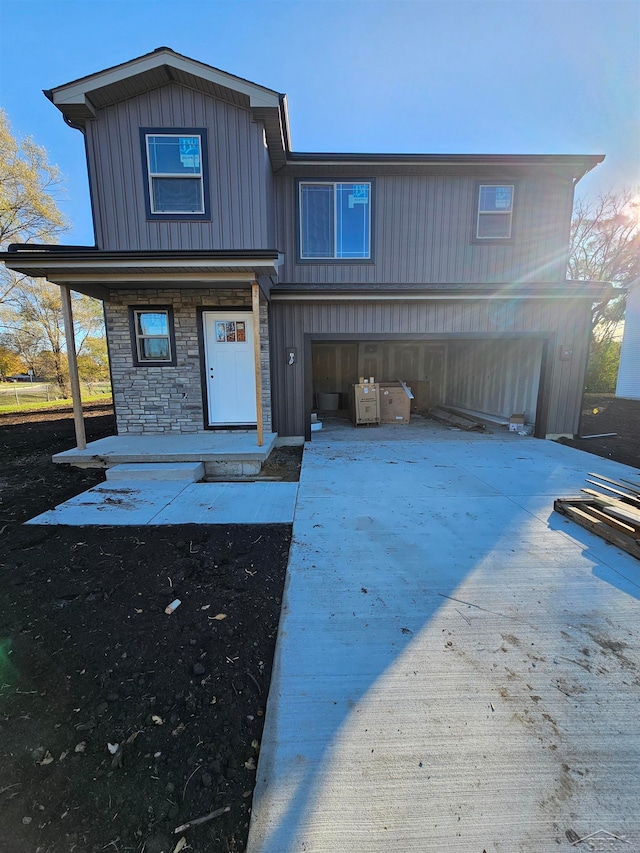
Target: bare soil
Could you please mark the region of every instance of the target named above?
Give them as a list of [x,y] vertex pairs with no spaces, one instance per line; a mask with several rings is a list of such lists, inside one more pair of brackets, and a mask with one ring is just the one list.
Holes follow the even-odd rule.
[[585,394],[583,402],[579,431],[580,436],[600,435],[611,433],[616,435],[598,438],[589,438],[561,439],[560,443],[640,469],[640,400],[630,400],[617,398],[611,394]]
[[[172,852],[183,835],[192,851],[243,851],[245,845],[290,539],[290,525],[245,526],[83,527],[26,526],[21,523],[104,479],[102,472],[52,464],[50,455],[74,445],[71,415],[49,414],[0,418],[1,485],[0,515],[0,849],[20,853]],[[102,408],[86,419],[89,441],[114,432],[113,417]],[[283,453],[272,463],[270,477],[296,470],[296,452]],[[227,806],[229,812],[175,835],[176,827]],[[183,602],[170,616],[164,610],[176,597]]]

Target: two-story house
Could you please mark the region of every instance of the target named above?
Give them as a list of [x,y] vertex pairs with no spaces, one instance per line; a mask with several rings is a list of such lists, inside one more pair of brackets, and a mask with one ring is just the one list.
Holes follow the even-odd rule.
[[415,383],[429,404],[442,403],[501,418],[523,411],[539,438],[573,434],[577,431],[589,342],[591,303],[607,293],[607,285],[565,280],[574,186],[603,156],[511,155],[397,155],[297,153],[291,150],[286,96],[163,48],[143,56],[45,92],[70,126],[84,134],[96,239],[95,247],[14,245],[4,259],[11,268],[104,300],[118,434],[170,434],[255,428],[295,439],[310,436],[310,415],[318,392],[344,393],[361,376]]

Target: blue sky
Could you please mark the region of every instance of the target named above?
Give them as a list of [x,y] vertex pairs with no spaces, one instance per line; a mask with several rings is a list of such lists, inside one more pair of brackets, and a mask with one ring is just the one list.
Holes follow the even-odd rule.
[[93,237],[81,135],[65,126],[60,115],[41,91],[130,59],[162,45],[288,95],[294,149],[300,151],[344,151],[447,153],[605,153],[608,159],[581,183],[578,194],[592,196],[607,189],[640,185],[640,0],[447,0],[292,0],[170,0],[0,0],[0,104],[6,109],[16,136],[33,135],[60,167],[66,179],[66,197],[59,202],[74,226],[63,242],[92,244]]

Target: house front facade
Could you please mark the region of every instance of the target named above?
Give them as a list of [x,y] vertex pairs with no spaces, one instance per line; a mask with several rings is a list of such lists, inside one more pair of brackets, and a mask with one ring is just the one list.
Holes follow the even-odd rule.
[[4,260],[11,268],[101,299],[104,304],[118,434],[175,434],[234,429],[272,431],[291,441],[310,437],[311,413],[323,392],[345,396],[360,376],[406,381],[425,408],[439,403],[500,419],[522,411],[540,438],[577,433],[589,341],[591,303],[607,294],[607,284],[565,280],[574,185],[603,158],[597,155],[395,155],[296,153],[291,149],[286,96],[160,47],[152,53],[46,92],[69,125],[84,134],[96,239],[95,247],[13,245]]

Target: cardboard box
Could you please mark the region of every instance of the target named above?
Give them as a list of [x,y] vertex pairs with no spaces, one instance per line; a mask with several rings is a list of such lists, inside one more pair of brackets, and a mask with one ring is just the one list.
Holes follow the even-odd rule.
[[509,421],[509,431],[517,432],[521,428],[525,425],[525,413],[517,413],[511,415]]
[[408,424],[410,420],[410,410],[413,397],[412,393],[404,383],[400,381],[379,383],[380,391],[380,423],[389,423]]
[[410,408],[412,414],[427,414],[429,409],[433,404],[431,400],[431,384],[429,380],[407,380],[406,383],[413,395]]
[[379,389],[378,383],[359,383],[353,386],[352,393],[350,396],[350,407],[351,417],[356,425],[363,424],[380,424]]

